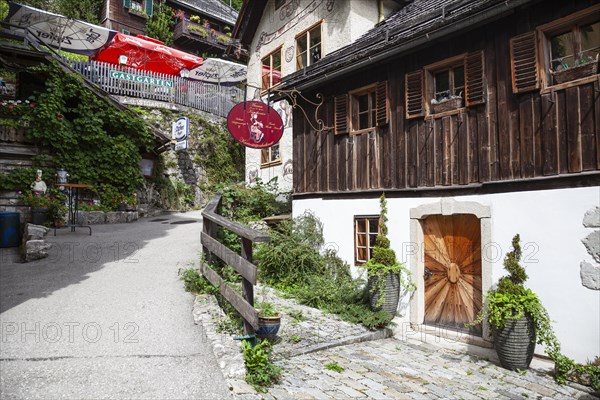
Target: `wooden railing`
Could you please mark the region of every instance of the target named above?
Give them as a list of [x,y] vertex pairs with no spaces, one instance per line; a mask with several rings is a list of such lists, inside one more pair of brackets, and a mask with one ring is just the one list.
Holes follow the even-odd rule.
[[[208,204],[202,213],[203,219],[203,231],[201,235],[201,241],[205,258],[209,261],[214,256],[220,259],[242,276],[242,297],[237,293],[213,270],[205,264],[201,264],[201,274],[219,289],[221,294],[241,315],[244,320],[244,326],[246,334],[253,334],[258,327],[258,314],[254,307],[254,287],[256,283],[257,268],[252,262],[252,248],[254,242],[266,242],[270,240],[270,236],[259,231],[250,228],[245,225],[232,221],[218,214],[218,210],[222,195],[216,195]],[[217,240],[218,226],[237,234],[241,239],[241,256],[235,253]]]
[[200,24],[187,20],[179,20],[175,27],[173,40],[176,41],[182,37],[182,36],[210,44],[214,46],[215,45],[225,48],[229,43],[231,39],[227,34],[207,28]]
[[[176,76],[157,73],[95,61],[79,61],[65,60],[74,70],[94,83],[110,94],[174,103],[190,107],[217,115],[225,118],[233,106],[243,100],[243,91],[235,86],[223,86],[189,79]],[[118,71],[133,76],[145,78],[138,81],[120,79],[118,74],[111,74],[111,71]]]

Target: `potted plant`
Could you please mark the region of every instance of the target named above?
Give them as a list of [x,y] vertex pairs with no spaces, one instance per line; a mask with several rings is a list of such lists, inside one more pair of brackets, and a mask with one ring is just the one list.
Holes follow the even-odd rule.
[[504,260],[504,267],[510,274],[500,279],[496,289],[489,290],[484,301],[486,305],[479,314],[473,323],[467,325],[474,326],[486,319],[491,328],[495,347],[502,367],[512,370],[523,370],[528,368],[533,356],[536,343],[556,346],[556,341],[548,314],[536,294],[532,292],[530,288],[525,288],[524,284],[528,277],[524,269],[519,262],[521,258],[520,236],[516,234],[512,240],[513,250],[507,253]]
[[380,204],[381,212],[379,222],[379,231],[376,240],[376,244],[373,248],[373,255],[363,267],[367,270],[368,280],[368,292],[370,307],[375,311],[384,310],[395,316],[399,300],[401,287],[404,287],[411,292],[415,287],[410,277],[410,273],[403,264],[398,262],[394,251],[390,247],[390,242],[387,236],[387,205],[384,193],[380,198]]
[[269,302],[260,302],[256,304],[258,315],[258,319],[259,329],[255,333],[257,338],[274,339],[276,336],[281,324],[281,316],[279,311]]
[[559,84],[583,78],[596,74],[598,71],[598,54],[595,59],[580,53],[577,59],[575,60],[574,65],[570,65],[562,61],[556,68],[556,71],[551,71],[551,72],[556,84]]
[[59,191],[55,189],[54,190],[50,189],[52,190],[49,203],[48,202],[47,215],[48,221],[55,227],[60,227],[64,225],[65,221],[65,217],[68,211],[68,208],[65,204],[66,199],[64,194]]

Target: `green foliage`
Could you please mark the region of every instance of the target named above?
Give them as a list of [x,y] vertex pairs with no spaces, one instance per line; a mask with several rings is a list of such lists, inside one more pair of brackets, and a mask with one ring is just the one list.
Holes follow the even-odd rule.
[[18,3],[35,7],[44,10],[49,11],[72,18],[89,22],[96,25],[100,25],[100,11],[104,0],[80,0],[76,1],[70,0],[20,0]]
[[275,180],[269,182],[265,184],[258,180],[255,185],[249,186],[241,184],[229,184],[221,185],[220,189],[222,193],[221,202],[221,215],[238,222],[245,223],[260,220],[266,217],[271,216],[279,212],[280,208],[276,200],[278,193],[278,188]]
[[339,258],[333,249],[322,250],[323,243],[322,224],[314,215],[308,213],[293,220],[279,224],[276,229],[270,229],[271,241],[260,246],[255,255],[258,262],[260,279],[294,297],[302,304],[321,309],[335,314],[344,320],[362,325],[369,329],[376,329],[386,326],[393,317],[387,312],[372,312],[366,304],[364,282],[352,279],[349,269],[349,265]]
[[2,20],[6,18],[8,14],[9,7],[7,1],[5,0],[0,0],[0,20]]
[[144,121],[131,113],[114,107],[83,86],[79,76],[65,74],[56,64],[32,67],[32,72],[45,76],[46,90],[37,96],[37,104],[31,113],[28,137],[41,146],[46,146],[52,150],[54,165],[69,171],[71,181],[93,185],[102,194],[99,188],[110,188],[114,191],[125,194],[134,193],[144,180],[139,172],[140,152],[148,152],[153,139]]
[[231,7],[235,9],[236,11],[240,11],[241,8],[243,3],[243,0],[220,0],[224,3],[228,5],[232,4],[231,5]]
[[295,335],[295,334],[288,337],[288,341],[295,344],[299,343],[302,339],[299,335]]
[[259,311],[259,316],[266,317],[275,317],[280,315],[280,312],[274,306],[274,305],[268,302],[258,302],[255,304],[255,308]]
[[280,381],[282,369],[276,365],[272,364],[270,359],[271,353],[271,345],[268,340],[259,340],[254,347],[247,341],[242,341],[242,349],[244,356],[247,373],[245,380],[259,392],[266,392],[266,388]]
[[346,370],[336,362],[330,362],[325,365],[325,369],[340,373],[341,373]]
[[30,189],[22,193],[19,198],[20,202],[33,208],[46,209],[47,223],[51,224],[55,222],[62,223],[64,222],[68,209],[66,205],[66,196],[57,189],[55,188],[49,188],[45,195],[38,196],[34,195]]
[[373,256],[363,266],[367,271],[368,277],[374,281],[371,292],[380,294],[374,308],[379,308],[385,303],[386,297],[386,279],[389,273],[399,275],[401,288],[402,287],[410,291],[416,290],[416,286],[412,281],[410,272],[403,264],[398,262],[394,250],[390,248],[390,242],[387,236],[388,231],[387,224],[387,204],[384,193],[380,198],[380,216],[378,225],[379,231],[376,240],[376,244],[373,248]]
[[241,319],[225,317],[217,320],[215,330],[219,333],[225,333],[231,335],[238,335],[243,333],[243,324]]
[[270,231],[271,241],[259,247],[255,255],[259,262],[261,279],[268,284],[290,286],[307,284],[313,276],[324,276],[326,268],[325,261],[318,251],[318,247],[314,248],[315,240],[314,234],[315,224],[305,220],[317,220],[312,214],[307,214],[293,220],[280,223],[276,229]]
[[513,250],[507,253],[504,260],[504,267],[511,274],[501,278],[497,289],[489,291],[485,298],[485,308],[481,310],[476,319],[465,326],[469,327],[482,323],[485,318],[493,328],[500,329],[505,328],[507,320],[515,320],[527,315],[533,322],[538,344],[544,345],[546,353],[555,363],[555,380],[563,385],[567,379],[577,380],[582,383],[591,385],[595,390],[600,390],[600,366],[591,364],[584,365],[578,364],[561,353],[561,345],[554,332],[549,314],[535,293],[523,286],[528,276],[520,264],[521,256],[520,237],[517,233],[512,240]]
[[179,269],[178,274],[181,280],[183,280],[185,289],[188,293],[189,292],[196,294],[206,294],[217,295],[220,291],[212,285],[207,279],[200,275],[199,271],[195,268],[190,267],[183,270]]
[[147,22],[145,28],[146,35],[155,39],[162,41],[167,46],[171,46],[173,42],[173,28],[175,24],[174,18],[175,14],[172,8],[168,6],[163,2],[159,2],[158,8]]

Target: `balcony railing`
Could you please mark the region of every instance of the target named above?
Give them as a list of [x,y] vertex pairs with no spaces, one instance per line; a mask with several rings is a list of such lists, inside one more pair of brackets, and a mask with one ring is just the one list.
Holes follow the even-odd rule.
[[218,45],[224,47],[228,45],[231,39],[225,33],[216,31],[194,22],[187,20],[179,20],[175,27],[174,34],[174,40],[176,41],[183,36],[214,45]]
[[95,61],[76,62],[68,61],[71,67],[110,94],[146,99],[179,104],[220,116],[225,117],[234,105],[243,100],[243,91],[237,87],[225,86],[197,81],[170,75],[156,73]]

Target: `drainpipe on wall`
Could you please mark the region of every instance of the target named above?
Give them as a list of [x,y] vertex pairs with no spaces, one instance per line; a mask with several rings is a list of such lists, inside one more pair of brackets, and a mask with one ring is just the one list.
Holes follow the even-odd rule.
[[383,0],[378,0],[378,22],[380,22],[384,21],[385,17],[384,12]]
[[110,18],[110,0],[107,0],[106,3],[106,12],[105,21],[109,21],[108,22],[105,26],[106,28],[111,29],[112,29],[112,24]]

